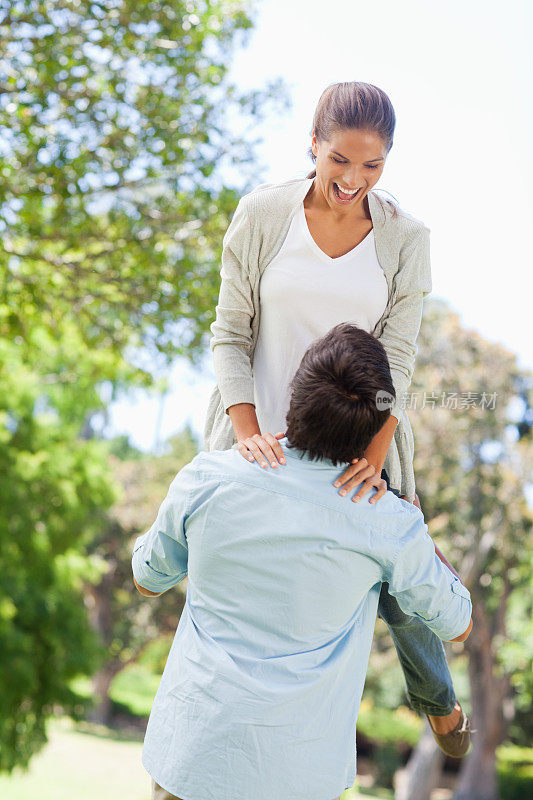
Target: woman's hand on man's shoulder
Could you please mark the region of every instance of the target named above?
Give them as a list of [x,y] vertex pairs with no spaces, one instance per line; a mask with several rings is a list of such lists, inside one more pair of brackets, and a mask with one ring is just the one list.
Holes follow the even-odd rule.
[[237,441],[237,448],[242,456],[247,460],[252,462],[256,461],[261,467],[266,468],[270,465],[271,467],[275,468],[286,463],[284,452],[280,445],[278,440],[285,437],[285,433],[279,432],[274,435],[268,432],[261,434],[254,434],[253,436],[241,439]]
[[358,502],[371,488],[376,488],[378,492],[368,501],[372,504],[374,504],[387,493],[387,484],[385,480],[381,478],[381,474],[377,474],[374,466],[368,463],[367,458],[363,457],[360,459],[354,459],[350,465],[338,479],[333,484],[335,488],[339,489],[339,494],[343,497],[360,485],[360,487],[356,494],[352,497],[352,502]]

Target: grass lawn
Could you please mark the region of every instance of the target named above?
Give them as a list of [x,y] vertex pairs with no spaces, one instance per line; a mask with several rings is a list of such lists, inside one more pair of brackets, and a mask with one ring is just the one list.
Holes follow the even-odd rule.
[[[47,729],[49,742],[33,759],[27,772],[17,770],[10,776],[0,775],[0,797],[4,800],[110,800],[149,800],[151,780],[141,762],[143,734],[121,734],[110,728],[87,723],[76,724],[66,717],[49,721]],[[145,663],[133,664],[117,675],[111,687],[110,696],[118,708],[140,717],[148,717],[160,679]],[[418,720],[398,711],[392,725],[389,719],[362,704],[361,724],[374,730],[384,728],[385,732],[400,727],[414,728],[410,733],[416,740]],[[358,789],[346,790],[341,800],[391,800],[393,792],[363,785]],[[72,682],[72,688],[82,696],[91,696],[91,685],[89,679],[81,678]],[[365,785],[365,776],[360,781]]]
[[50,721],[48,729],[49,742],[31,761],[29,771],[25,773],[15,770],[11,776],[0,776],[0,797],[4,800],[93,800],[150,800],[150,778],[141,763],[142,739],[138,741],[113,739],[111,730],[90,726],[91,733],[76,728],[74,723],[65,718]]
[[[111,729],[92,725],[78,726],[67,718],[50,721],[48,729],[49,742],[32,761],[28,772],[15,771],[11,777],[0,776],[0,797],[4,800],[96,800],[150,800],[150,778],[141,763],[142,736],[138,740],[115,738]],[[392,797],[391,793],[376,794],[360,793],[353,789],[343,793],[342,800],[387,800]]]

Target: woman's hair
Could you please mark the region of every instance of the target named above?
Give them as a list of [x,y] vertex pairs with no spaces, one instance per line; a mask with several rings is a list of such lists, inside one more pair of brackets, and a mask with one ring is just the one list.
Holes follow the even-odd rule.
[[[385,144],[387,155],[392,147],[396,120],[394,109],[388,95],[380,88],[372,84],[355,81],[332,84],[325,89],[320,97],[314,115],[311,136],[314,130],[318,142],[329,141],[332,134],[340,130],[351,129],[369,131],[379,136]],[[315,163],[317,159],[310,146],[307,152]],[[397,207],[391,201],[385,200],[392,208],[394,214]],[[316,169],[306,176],[308,179],[316,176]]]
[[306,452],[311,459],[329,459],[336,465],[350,462],[355,458],[361,458],[370,442],[390,416],[390,409],[395,393],[386,352],[382,344],[372,335],[350,323],[341,323],[333,328],[323,337],[314,342],[306,351],[291,384],[292,395],[286,419],[286,430],[289,446]]

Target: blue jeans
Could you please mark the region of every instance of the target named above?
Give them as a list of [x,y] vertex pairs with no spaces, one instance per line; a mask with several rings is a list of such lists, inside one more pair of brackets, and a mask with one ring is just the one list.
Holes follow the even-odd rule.
[[[397,601],[388,591],[388,583],[383,582],[378,605],[378,615],[386,623],[393,640],[404,674],[409,702],[412,708],[425,714],[444,716],[452,712],[456,699],[451,676],[447,663],[443,643],[423,622],[416,617],[405,614],[401,609]],[[388,489],[399,497],[399,491],[390,487],[389,479],[386,471],[382,470],[381,477],[386,481]]]

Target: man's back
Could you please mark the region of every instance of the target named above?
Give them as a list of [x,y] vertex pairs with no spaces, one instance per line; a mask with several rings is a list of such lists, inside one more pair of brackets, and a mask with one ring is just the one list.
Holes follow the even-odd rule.
[[175,584],[188,571],[187,599],[149,720],[142,762],[159,784],[186,800],[288,797],[322,800],[339,794],[355,780],[355,727],[371,643],[381,582],[387,580],[406,613],[420,612],[442,639],[463,633],[471,616],[467,592],[436,556],[420,511],[389,493],[373,506],[366,497],[357,505],[340,497],[331,486],[343,469],[328,462],[313,462],[283,442],[287,466],[266,470],[245,461],[236,449],[201,454],[177,476],[151,530],[135,542],[134,571],[138,584],[158,592]]
[[[286,448],[287,466],[268,471],[247,463],[235,449],[204,457],[206,470],[201,480],[217,482],[207,507],[200,511],[201,525],[192,517],[187,530],[189,553],[188,575],[198,620],[232,653],[254,654],[258,648],[270,656],[284,655],[323,645],[348,624],[372,587],[382,580],[382,568],[373,555],[384,543],[372,540],[372,532],[365,521],[365,512],[339,497],[331,485],[340,469],[301,461]],[[383,507],[397,507],[400,502],[390,493],[383,501]]]

